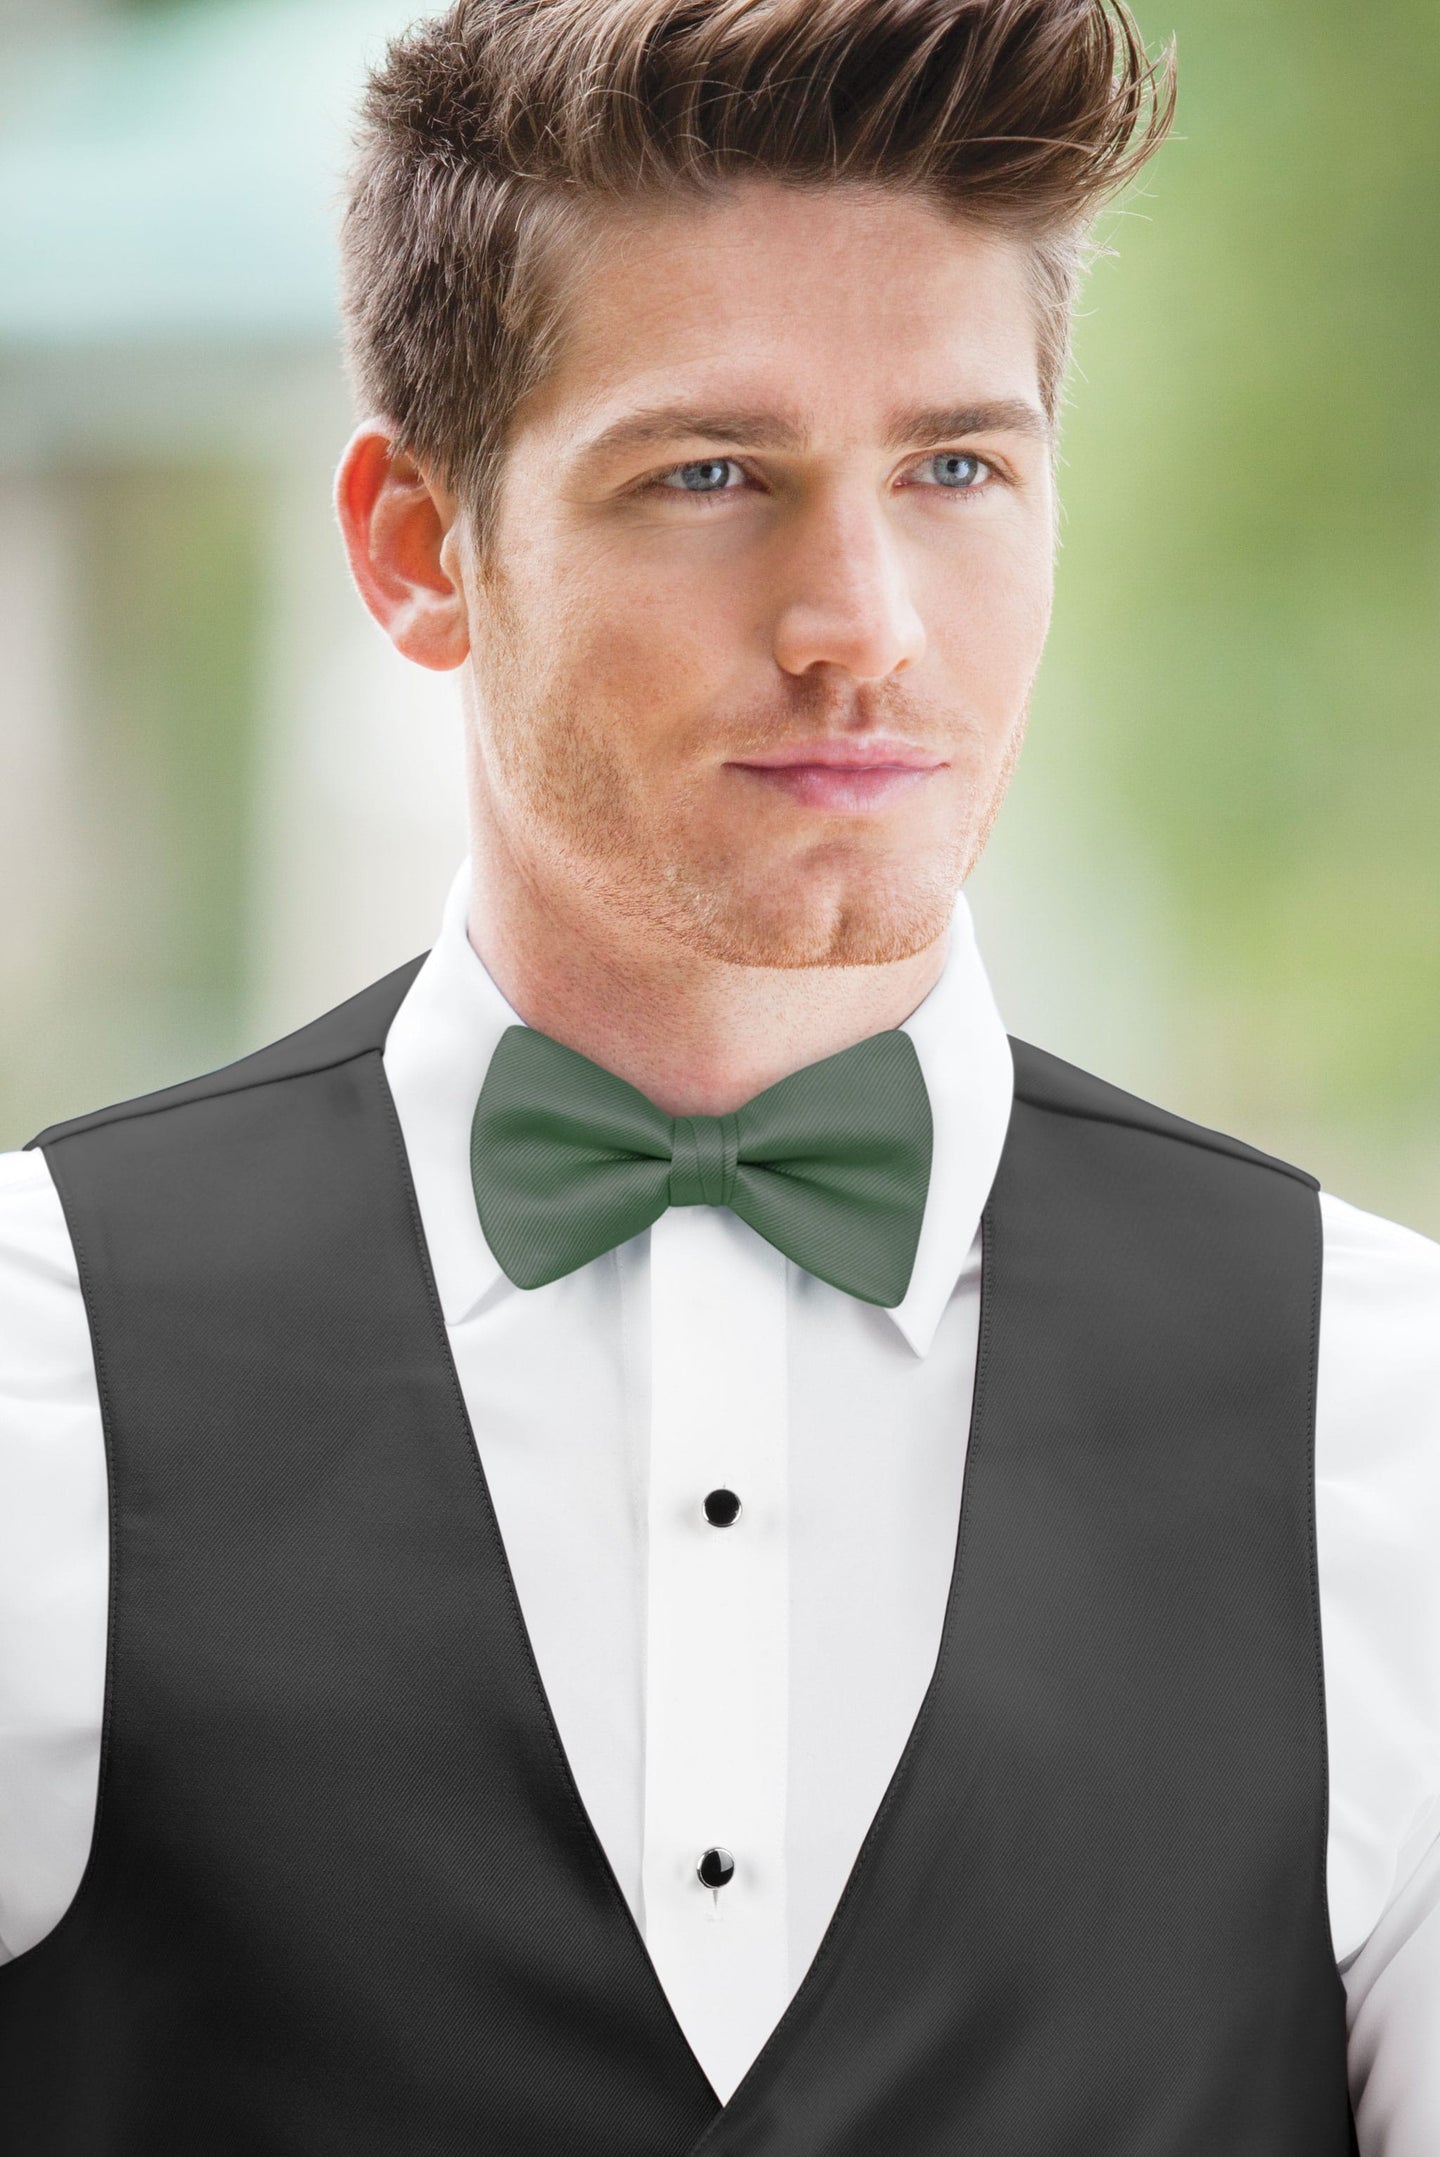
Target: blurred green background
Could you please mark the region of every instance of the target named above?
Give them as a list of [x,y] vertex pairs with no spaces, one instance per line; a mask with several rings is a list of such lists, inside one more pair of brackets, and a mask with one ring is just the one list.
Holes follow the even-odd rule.
[[[1065,527],[1056,618],[1022,767],[970,899],[1010,1028],[1169,1106],[1305,1163],[1341,1196],[1440,1235],[1440,8],[1415,0],[1138,0],[1151,50],[1177,32],[1182,89],[1177,134],[1114,214],[1084,302],[1065,436]],[[336,333],[332,227],[362,65],[415,11],[384,0],[0,0],[0,1147],[20,1144],[48,1121],[209,1068],[297,1025],[427,944],[465,839],[454,684],[399,663],[348,589],[329,507],[330,475],[350,422]]]

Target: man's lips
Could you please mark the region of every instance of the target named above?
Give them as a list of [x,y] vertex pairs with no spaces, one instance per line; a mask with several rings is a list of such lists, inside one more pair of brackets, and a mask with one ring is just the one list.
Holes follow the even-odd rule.
[[945,760],[934,753],[896,736],[818,736],[732,761],[752,769],[777,769],[789,767],[878,768],[935,769]]
[[860,810],[878,807],[915,787],[944,766],[944,760],[903,740],[876,738],[819,739],[732,762],[734,767],[808,805],[833,810]]

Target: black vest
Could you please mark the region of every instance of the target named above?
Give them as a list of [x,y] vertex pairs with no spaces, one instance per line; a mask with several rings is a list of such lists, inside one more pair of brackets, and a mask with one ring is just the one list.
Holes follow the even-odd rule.
[[110,1620],[97,1831],[78,1894],[53,1932],[0,1971],[0,2157],[1353,2157],[1343,2010],[1325,1903],[1327,1774],[1313,1520],[1313,1431],[1321,1231],[1314,1180],[1016,1043],[1016,1105],[984,1223],[981,1346],[959,1534],[938,1662],[914,1726],[812,1965],[764,2048],[723,2108],[678,2026],[571,1774],[527,1635],[447,1342],[380,1048],[418,959],[300,1031],[226,1069],[40,1133],[76,1247],[103,1403],[111,1508]]

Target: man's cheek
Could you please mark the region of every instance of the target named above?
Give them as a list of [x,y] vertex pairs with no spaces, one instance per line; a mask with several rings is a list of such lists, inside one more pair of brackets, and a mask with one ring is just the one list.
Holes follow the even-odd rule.
[[591,650],[591,677],[624,700],[644,699],[656,712],[666,712],[686,700],[686,686],[705,673],[706,638],[686,635],[686,630],[656,634],[629,621],[598,637]]

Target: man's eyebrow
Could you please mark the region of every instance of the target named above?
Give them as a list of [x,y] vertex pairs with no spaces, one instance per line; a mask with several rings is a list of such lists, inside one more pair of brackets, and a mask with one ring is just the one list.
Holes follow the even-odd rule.
[[[804,430],[776,414],[763,411],[709,411],[695,407],[672,405],[643,408],[616,421],[581,446],[580,455],[589,462],[629,449],[671,441],[697,439],[739,447],[803,451],[808,439]],[[892,413],[886,426],[882,446],[891,449],[983,433],[1012,432],[1049,440],[1051,427],[1042,409],[1025,399],[1005,398],[957,406],[916,408]]]
[[886,448],[899,449],[908,445],[982,433],[1015,432],[1048,442],[1053,429],[1043,410],[1025,399],[1009,398],[956,407],[926,408],[893,415],[883,443]]
[[758,448],[790,449],[799,446],[804,437],[788,422],[768,412],[721,411],[678,405],[645,407],[616,421],[581,446],[581,455],[594,460],[621,451],[670,441],[700,439],[737,446],[745,444]]

